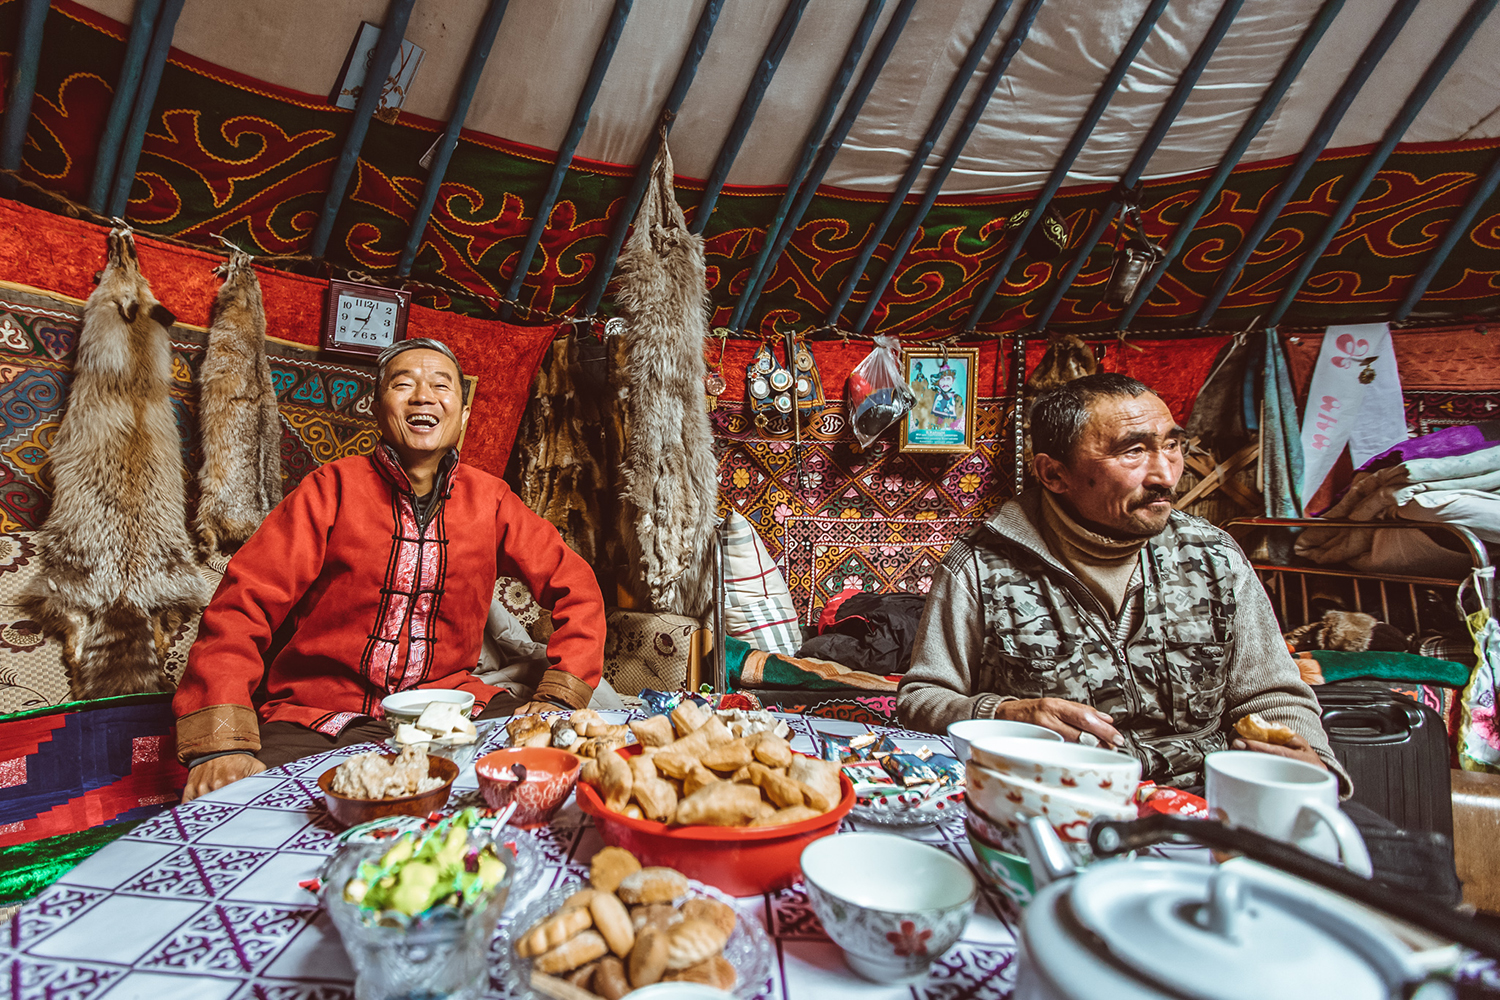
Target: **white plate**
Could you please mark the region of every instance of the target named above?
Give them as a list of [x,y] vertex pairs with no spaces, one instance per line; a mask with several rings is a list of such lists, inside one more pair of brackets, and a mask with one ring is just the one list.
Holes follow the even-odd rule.
[[[739,909],[735,899],[710,886],[689,879],[688,897],[705,897],[715,899],[734,908],[739,919],[722,953],[738,973],[738,981],[732,995],[743,1000],[752,1000],[770,992],[769,981],[772,974],[772,946],[758,918]],[[567,898],[588,884],[581,882],[574,882],[548,892],[509,920],[502,929],[500,946],[504,964],[498,975],[508,995],[526,1000],[547,1000],[529,986],[532,960],[519,958],[514,951],[515,939],[557,910]]]

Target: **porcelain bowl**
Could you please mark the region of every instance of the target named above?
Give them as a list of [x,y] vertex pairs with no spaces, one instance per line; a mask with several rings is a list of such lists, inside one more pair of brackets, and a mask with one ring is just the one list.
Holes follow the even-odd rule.
[[984,767],[971,758],[966,771],[966,791],[971,810],[977,809],[986,820],[1015,834],[1024,820],[1033,816],[1045,817],[1058,836],[1076,855],[1087,850],[1087,828],[1096,816],[1116,820],[1134,820],[1137,816],[1136,806],[1105,797],[1081,795],[1076,791],[1019,781]]
[[470,716],[476,699],[472,693],[453,689],[411,689],[386,696],[381,702],[382,709],[393,728],[400,723],[415,724],[424,709],[430,704],[436,702],[451,702],[458,706],[465,717]]
[[1141,768],[1138,760],[1129,754],[1082,746],[1078,744],[1011,737],[985,737],[970,743],[971,761],[1014,780],[1090,795],[1101,795],[1123,803],[1130,801],[1139,783]]
[[[481,794],[490,809],[505,809],[513,799],[519,804],[509,823],[521,829],[532,829],[546,824],[573,792],[582,766],[582,758],[562,750],[546,747],[522,747],[496,750],[481,757],[475,764],[475,773]],[[520,763],[525,769],[525,780],[518,785],[513,765]]]
[[[358,799],[332,792],[331,785],[337,767],[328,769],[319,778],[317,784],[324,794],[326,807],[331,817],[343,826],[348,827],[395,815],[425,816],[444,807],[448,800],[454,779],[458,776],[459,768],[453,761],[438,756],[428,756],[428,776],[443,778],[443,784],[429,791],[402,797],[383,799]],[[392,762],[398,755],[393,753],[382,755]]]
[[957,941],[973,913],[979,886],[963,861],[942,850],[898,835],[879,833],[849,833],[827,837],[810,844],[801,854],[801,866],[809,899],[827,934],[843,951],[848,966],[862,977],[885,985],[917,982],[926,976],[929,965]]
[[986,838],[982,830],[973,823],[971,814],[966,830],[981,876],[997,888],[1001,893],[1018,907],[1023,907],[1031,901],[1035,888],[1029,862],[1019,851],[1010,851]]
[[954,756],[961,762],[966,762],[970,756],[970,746],[974,740],[995,737],[1005,737],[1063,742],[1062,735],[1053,730],[1028,723],[995,719],[964,719],[947,726],[947,733],[954,750]]

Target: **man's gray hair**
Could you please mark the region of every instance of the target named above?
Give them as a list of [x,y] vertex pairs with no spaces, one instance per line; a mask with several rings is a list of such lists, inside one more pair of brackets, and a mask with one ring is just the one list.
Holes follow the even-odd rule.
[[388,366],[396,357],[410,350],[424,349],[440,353],[453,362],[458,375],[461,398],[466,404],[468,387],[464,380],[463,367],[453,350],[441,341],[430,338],[417,338],[399,341],[384,349],[377,358],[377,387],[383,387]]

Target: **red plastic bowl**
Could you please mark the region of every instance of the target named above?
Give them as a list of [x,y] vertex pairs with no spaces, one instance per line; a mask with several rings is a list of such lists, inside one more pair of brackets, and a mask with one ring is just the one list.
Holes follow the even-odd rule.
[[[666,866],[737,897],[758,895],[790,886],[799,880],[801,851],[814,840],[834,833],[855,802],[853,784],[840,772],[841,800],[828,812],[816,818],[776,827],[734,827],[694,826],[672,827],[657,821],[630,818],[606,808],[597,791],[586,783],[578,783],[576,797],[580,808],[593,817],[605,843],[627,849],[646,866]],[[640,752],[638,744],[617,751],[627,757]]]
[[[508,806],[513,796],[518,806],[509,823],[517,828],[528,829],[546,824],[566,800],[577,782],[582,763],[578,756],[559,749],[540,747],[498,749],[483,756],[474,765],[481,795],[490,808],[498,810]],[[520,762],[527,770],[526,779],[518,790],[511,766]]]

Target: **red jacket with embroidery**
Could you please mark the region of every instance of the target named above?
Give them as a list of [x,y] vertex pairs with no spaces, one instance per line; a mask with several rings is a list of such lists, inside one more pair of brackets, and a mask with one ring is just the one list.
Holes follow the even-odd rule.
[[[253,705],[260,721],[291,721],[333,736],[356,717],[381,715],[380,699],[391,692],[417,687],[456,688],[472,692],[481,707],[498,691],[473,677],[497,575],[516,577],[552,612],[555,629],[547,646],[551,664],[592,688],[601,676],[606,622],[601,594],[588,563],[566,546],[553,526],[526,507],[501,480],[461,463],[447,462],[436,487],[444,496],[423,530],[416,515],[409,480],[383,444],[373,455],[339,459],[311,473],[269,516],[235,556],[204,615],[173,705],[179,720],[179,756],[184,759],[221,750],[259,748]],[[290,637],[267,669],[263,658],[279,630]]]

